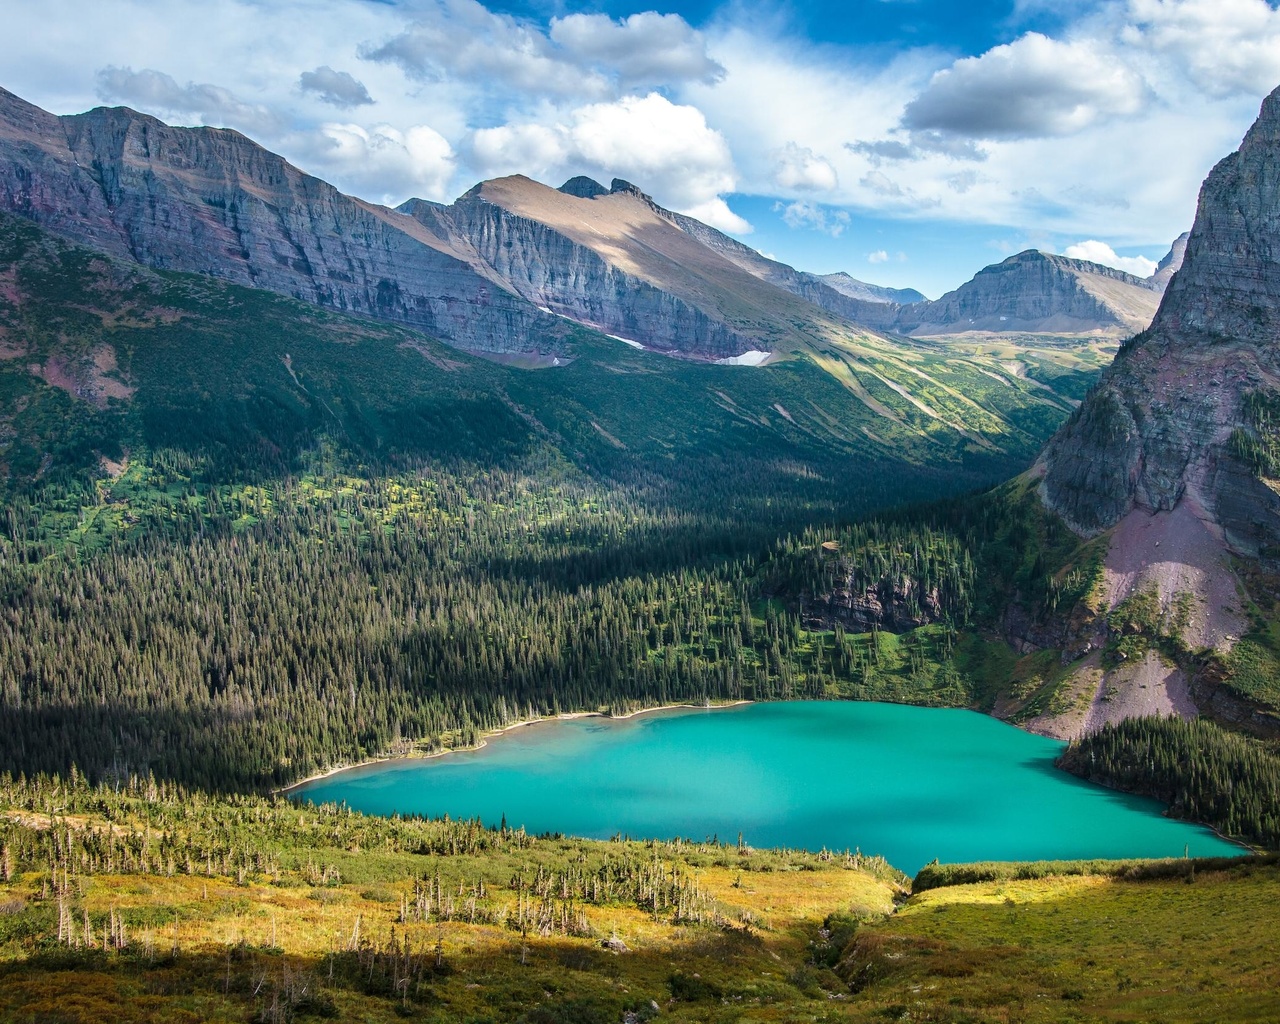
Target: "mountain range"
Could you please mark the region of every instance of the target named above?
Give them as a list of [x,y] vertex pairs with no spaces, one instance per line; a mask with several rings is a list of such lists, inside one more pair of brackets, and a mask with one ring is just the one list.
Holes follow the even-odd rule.
[[[1280,373],[1269,354],[1280,287],[1273,279],[1275,97],[1240,149],[1207,179],[1193,231],[1177,240],[1150,279],[1036,250],[1016,254],[935,301],[865,285],[846,275],[816,276],[779,263],[697,220],[662,208],[633,183],[575,178],[555,189],[518,175],[482,182],[449,205],[413,199],[392,210],[345,195],[230,130],[176,128],[120,107],[57,118],[7,93],[0,94],[0,208],[17,217],[6,229],[10,311],[3,317],[12,395],[4,407],[5,471],[25,481],[91,456],[111,465],[132,447],[172,444],[180,409],[201,391],[175,336],[151,326],[146,344],[129,334],[159,310],[177,310],[187,338],[229,336],[241,328],[219,311],[262,302],[146,274],[186,272],[412,333],[351,329],[371,339],[359,380],[331,346],[284,340],[306,315],[284,309],[258,314],[277,324],[260,350],[208,364],[227,394],[205,402],[199,419],[228,425],[218,436],[227,451],[282,442],[334,423],[361,452],[435,453],[451,430],[433,419],[420,442],[390,426],[405,415],[388,396],[415,407],[479,401],[505,445],[529,425],[569,459],[597,467],[629,459],[651,471],[656,451],[678,459],[749,450],[826,477],[841,458],[899,468],[901,496],[940,492],[1024,465],[1064,419],[1033,473],[1046,508],[1084,535],[1108,533],[1097,606],[1105,611],[1152,592],[1166,616],[1186,606],[1184,637],[1193,648],[1228,652],[1249,628],[1228,554],[1268,564],[1280,547],[1280,443],[1269,431],[1280,416]],[[1015,647],[1061,650],[1077,710],[1043,715],[1032,726],[1071,736],[1140,707],[1170,712],[1195,707],[1195,672],[1165,665],[1153,649],[1126,665],[1105,664],[1106,615],[1028,623],[1014,614],[1004,626]],[[106,413],[133,405],[128,418],[70,452],[51,446],[36,380],[63,389]],[[555,375],[494,376],[435,342],[521,367],[560,366]],[[74,303],[31,276],[56,265],[83,267]],[[80,347],[43,327],[91,307],[102,323],[79,330]],[[695,376],[696,366],[769,363],[774,373]],[[845,500],[881,502],[893,488],[864,481]],[[1130,337],[1097,388],[1089,390],[1119,337]],[[930,616],[897,607],[882,614],[918,624]],[[130,297],[138,288],[153,296],[138,309]],[[425,366],[448,368],[446,377],[423,376]]]
[[695,219],[663,209],[637,187],[617,178],[609,187],[578,177],[556,190],[519,175],[481,183],[448,206],[414,198],[393,210],[343,194],[231,129],[177,128],[126,108],[97,108],[81,115],[54,116],[0,89],[0,208],[21,215],[66,238],[154,268],[204,273],[336,309],[411,326],[471,352],[551,356],[564,351],[567,319],[647,348],[689,358],[764,360],[872,344],[885,332],[924,337],[976,332],[1120,336],[1147,325],[1175,256],[1171,252],[1158,279],[1146,281],[1091,263],[1031,251],[1012,257],[933,303],[915,291],[878,288],[842,274],[816,276],[779,263]]

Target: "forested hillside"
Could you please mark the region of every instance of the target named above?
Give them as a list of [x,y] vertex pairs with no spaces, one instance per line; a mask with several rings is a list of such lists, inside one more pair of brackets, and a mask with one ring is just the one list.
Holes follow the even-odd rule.
[[[154,274],[53,240],[22,221],[0,222],[0,455],[5,505],[0,520],[0,768],[123,777],[147,772],[211,788],[271,786],[374,754],[470,743],[483,731],[532,715],[713,699],[857,696],[952,704],[973,703],[976,683],[956,666],[956,627],[970,616],[974,573],[955,535],[912,527],[841,527],[879,507],[979,487],[1017,469],[1064,413],[1065,403],[1040,385],[992,378],[964,359],[929,357],[933,378],[963,380],[974,426],[959,432],[869,376],[843,384],[805,360],[760,369],[679,363],[582,331],[568,365],[535,370],[478,361],[403,329],[344,318],[271,295],[190,276]],[[896,621],[808,625],[791,589],[811,538],[834,541],[873,587],[927,594],[909,635],[895,636]],[[1071,353],[1042,356],[1046,379],[1076,373]]]
[[1172,815],[1210,824],[1224,834],[1243,837],[1246,841],[1270,849],[1280,848],[1280,756],[1273,747],[1230,732],[1206,719],[1186,720],[1171,717],[1132,719],[1106,727],[1071,745],[1061,759],[1061,766],[1094,782],[1149,796],[1169,805]]

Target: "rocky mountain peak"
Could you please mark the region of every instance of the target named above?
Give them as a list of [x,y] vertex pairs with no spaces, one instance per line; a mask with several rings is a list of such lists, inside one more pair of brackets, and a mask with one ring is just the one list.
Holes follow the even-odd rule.
[[1275,91],[1263,104],[1260,115],[1237,151],[1216,164],[1202,187],[1195,224],[1187,241],[1183,267],[1171,282],[1151,330],[1163,337],[1191,342],[1205,338],[1270,343],[1280,334],[1280,158],[1280,90]]
[[1159,301],[1158,294],[1143,280],[1111,267],[1032,249],[1012,255],[1000,263],[982,269],[970,282],[932,302],[921,302],[901,308],[894,327],[902,333],[925,336],[974,332],[1084,333],[1107,333],[1127,336],[1148,327]]
[[1043,500],[1083,534],[1109,529],[1132,514],[1167,513],[1183,505],[1236,552],[1257,555],[1280,543],[1280,498],[1262,482],[1260,465],[1246,457],[1249,450],[1267,450],[1266,426],[1250,411],[1280,400],[1280,230],[1280,93],[1277,89],[1263,104],[1260,116],[1238,150],[1220,162],[1205,180],[1181,269],[1171,279],[1151,328],[1126,345],[1089,397],[1047,446],[1041,461]]
[[653,205],[653,199],[636,185],[624,179],[613,178],[609,192],[613,194],[630,194],[640,199],[648,204]]
[[1190,232],[1184,232],[1173,241],[1169,252],[1159,262],[1156,270],[1147,280],[1155,287],[1161,290],[1165,289],[1169,281],[1183,264]]
[[124,107],[100,107],[82,114],[58,117],[0,90],[0,209],[21,215],[70,240],[156,268],[207,274],[247,286],[267,289],[327,307],[407,324],[467,348],[504,352],[515,346],[537,349],[556,346],[566,330],[561,322],[519,298],[469,252],[456,250],[429,227],[426,203],[412,217],[351,197],[230,129],[176,127]]
[[568,180],[557,190],[563,193],[580,198],[590,199],[609,194],[609,190],[603,185],[588,176],[579,175]]

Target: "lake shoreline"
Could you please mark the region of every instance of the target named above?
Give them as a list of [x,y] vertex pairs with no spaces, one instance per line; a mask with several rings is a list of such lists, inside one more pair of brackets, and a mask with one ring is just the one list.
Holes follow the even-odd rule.
[[[923,708],[886,702],[836,701],[742,702],[734,715],[690,714],[708,705],[683,703],[637,710],[651,716],[643,725],[573,724],[579,718],[608,718],[607,712],[576,713],[511,723],[488,737],[543,721],[547,729],[450,763],[439,772],[422,757],[377,759],[369,768],[287,791],[290,799],[347,805],[368,814],[504,818],[539,834],[546,832],[600,839],[616,834],[652,838],[743,834],[755,848],[868,849],[911,871],[935,858],[947,862],[1113,859],[1178,859],[1188,848],[1192,857],[1249,856],[1250,849],[1202,824],[1175,818],[1157,801],[1094,785],[1052,765],[1063,744],[968,710]],[[859,770],[814,773],[814,764],[854,764]]]
[[288,796],[291,792],[312,783],[358,768],[397,761],[427,760],[455,753],[473,752],[484,748],[490,739],[520,728],[536,724],[596,717],[616,721],[622,721],[657,712],[683,709],[700,710],[720,710],[756,703],[750,700],[741,700],[701,704],[680,703],[641,708],[621,715],[614,715],[599,711],[585,711],[565,712],[555,715],[523,719],[485,733],[477,744],[469,746],[450,747],[428,753],[414,753],[379,756],[327,769],[271,791],[276,795]]

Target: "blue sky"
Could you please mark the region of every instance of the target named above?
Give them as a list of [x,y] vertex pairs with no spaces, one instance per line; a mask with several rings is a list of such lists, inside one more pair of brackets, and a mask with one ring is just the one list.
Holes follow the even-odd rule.
[[483,178],[519,172],[554,185],[575,174],[632,179],[666,206],[694,215],[797,267],[942,294],[990,263],[1029,246],[1083,256],[1144,274],[1192,220],[1199,184],[1213,163],[1238,145],[1263,96],[1280,84],[1280,19],[1275,0],[876,0],[806,3],[549,3],[532,0],[44,0],[40,5],[10,5],[0,39],[0,84],[58,114],[103,103],[130,105],[174,123],[232,126],[354,195],[391,204],[414,195],[447,202]]
[[[894,51],[909,46],[934,46],[957,55],[979,53],[1026,30],[1055,31],[1095,5],[1065,0],[1061,3],[1019,4],[1009,0],[822,0],[800,4],[773,5],[773,10],[782,16],[796,35],[817,43],[856,47],[882,46]],[[614,2],[578,4],[532,2],[492,4],[491,9],[516,16],[543,19],[575,12],[605,13],[616,20],[655,8],[652,3]],[[679,14],[694,27],[703,28],[720,18],[747,20],[770,4],[726,4],[708,0],[704,2],[668,4],[659,10]]]

